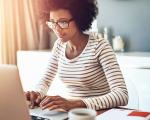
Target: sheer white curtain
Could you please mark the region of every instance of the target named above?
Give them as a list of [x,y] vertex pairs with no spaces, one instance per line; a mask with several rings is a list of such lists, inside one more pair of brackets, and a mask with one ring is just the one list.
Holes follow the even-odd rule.
[[35,50],[39,49],[40,38],[41,39],[42,39],[39,34],[39,29],[37,29],[41,27],[38,27],[36,15],[35,12],[37,8],[38,10],[38,5],[37,1],[39,0],[0,0],[0,64],[16,64],[16,51],[21,50]]

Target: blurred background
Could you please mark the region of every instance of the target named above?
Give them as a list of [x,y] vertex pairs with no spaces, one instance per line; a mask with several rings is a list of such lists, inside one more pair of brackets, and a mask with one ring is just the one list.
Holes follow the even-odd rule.
[[109,39],[111,43],[111,40],[114,36],[119,35],[122,37],[125,43],[125,51],[127,52],[136,51],[145,52],[149,52],[150,50],[150,5],[150,0],[98,0],[99,4],[99,8],[98,25],[99,30],[102,31],[103,27],[108,27]]
[[42,24],[39,19],[39,15],[38,14],[40,10],[40,7],[43,7],[44,3],[43,4],[42,0],[0,0],[0,63],[3,64],[16,64],[16,52],[19,50],[34,50],[49,49],[51,46],[51,40],[49,37],[50,32],[46,29],[45,24]]
[[[40,12],[40,8],[44,6],[44,0],[0,0],[0,63],[5,64],[16,64],[16,51],[21,50],[40,50],[51,49],[56,38],[55,37],[52,32],[45,27],[45,23],[41,23],[38,17],[38,13]],[[150,0],[98,0],[99,14],[95,23],[94,24],[93,30],[103,34],[104,33],[112,46],[113,48],[113,38],[117,37],[122,40],[123,44],[123,52],[134,52],[132,51],[149,52],[150,50]],[[115,42],[118,44],[120,43]]]

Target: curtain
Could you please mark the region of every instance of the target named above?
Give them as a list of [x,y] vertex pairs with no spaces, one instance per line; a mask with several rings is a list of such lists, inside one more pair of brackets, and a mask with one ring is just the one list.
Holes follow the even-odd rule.
[[37,1],[39,0],[0,0],[0,64],[16,64],[16,52],[19,50],[33,50],[46,49],[50,46],[48,46],[49,38],[49,33],[44,29],[44,25],[39,24],[38,20],[37,19],[36,10],[38,10],[39,5]]

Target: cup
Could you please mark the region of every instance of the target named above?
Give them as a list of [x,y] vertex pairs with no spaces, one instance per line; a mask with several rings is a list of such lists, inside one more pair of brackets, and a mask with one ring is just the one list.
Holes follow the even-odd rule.
[[91,109],[81,108],[76,108],[71,110],[70,110],[68,114],[69,120],[95,120],[96,116],[96,111]]

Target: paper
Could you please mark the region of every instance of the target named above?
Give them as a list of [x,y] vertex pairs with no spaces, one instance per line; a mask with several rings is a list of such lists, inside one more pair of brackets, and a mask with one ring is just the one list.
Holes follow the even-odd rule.
[[[112,109],[110,110],[109,110],[105,112],[104,113],[97,116],[96,119],[97,120],[150,120],[149,118],[150,116],[149,115],[145,116],[142,117],[136,114],[137,115],[133,114],[135,111],[133,110],[119,109]],[[137,110],[136,112],[137,113]]]

